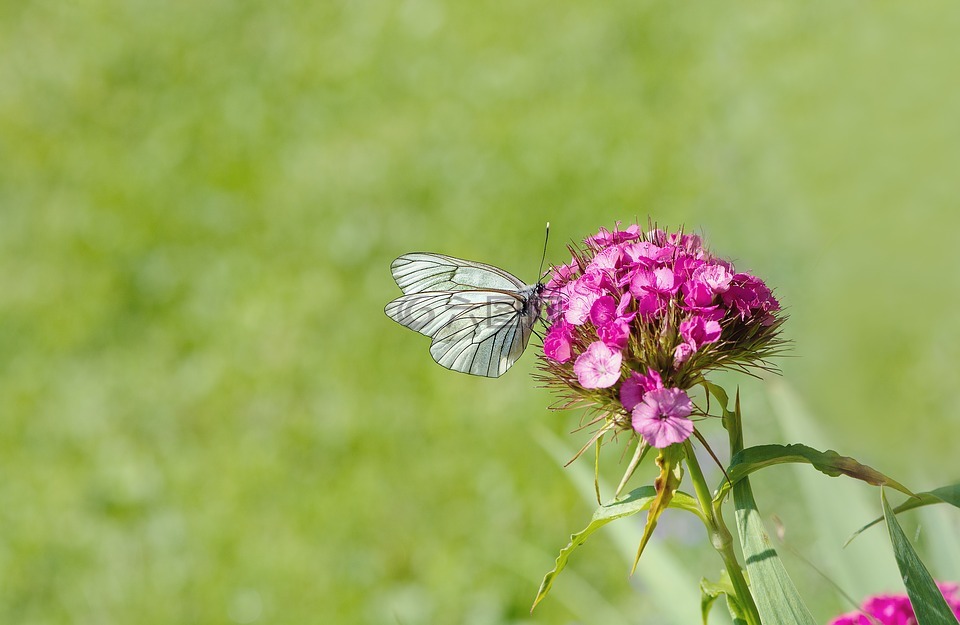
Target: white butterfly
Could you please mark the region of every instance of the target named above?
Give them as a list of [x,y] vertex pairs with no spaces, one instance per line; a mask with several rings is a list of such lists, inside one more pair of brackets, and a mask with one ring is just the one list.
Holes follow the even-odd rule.
[[485,264],[432,253],[409,253],[399,257],[391,265],[393,277],[404,294],[386,305],[385,313],[396,322],[432,338],[430,352],[435,361],[446,368],[469,374],[495,378],[506,372],[522,354],[532,333],[533,326],[540,317],[544,284],[528,285],[504,270]]

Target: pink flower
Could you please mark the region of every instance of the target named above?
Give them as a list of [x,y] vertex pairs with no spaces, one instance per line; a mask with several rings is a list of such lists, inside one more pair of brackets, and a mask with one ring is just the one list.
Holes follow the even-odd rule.
[[742,319],[747,319],[758,313],[765,315],[780,309],[779,303],[763,281],[749,274],[741,273],[734,275],[727,291],[723,293],[723,302],[729,308],[736,311]]
[[630,377],[623,382],[620,389],[620,399],[621,403],[628,412],[632,412],[635,407],[642,401],[645,394],[651,391],[664,388],[660,374],[649,367],[645,376],[635,371],[631,372]]
[[560,291],[560,299],[567,301],[564,313],[564,320],[573,325],[581,325],[587,321],[591,308],[596,300],[605,294],[609,280],[602,271],[588,271],[578,278],[567,283]]
[[586,272],[599,272],[612,270],[619,266],[623,255],[621,248],[618,246],[613,246],[600,250],[587,267]]
[[690,310],[707,310],[716,309],[717,295],[724,293],[729,289],[733,274],[722,264],[711,264],[701,261],[693,261],[687,264],[687,269],[692,269],[690,276],[681,286],[681,291],[683,295],[683,308]]
[[578,357],[574,365],[574,371],[581,386],[587,389],[607,388],[613,386],[619,380],[622,361],[622,353],[612,349],[598,340],[590,344],[586,350]]
[[647,392],[642,401],[632,409],[632,427],[653,447],[661,448],[684,441],[692,434],[694,427],[693,422],[688,418],[693,409],[693,404],[685,392],[678,388],[661,388]]
[[559,363],[563,363],[569,361],[572,356],[572,350],[573,326],[561,319],[554,323],[550,328],[544,338],[543,347],[545,356]]
[[699,315],[694,315],[689,318],[681,322],[679,328],[681,338],[683,342],[688,344],[695,350],[706,344],[714,342],[718,340],[721,334],[721,327],[718,322],[705,316]]
[[704,264],[699,267],[693,272],[692,279],[705,285],[714,293],[723,293],[728,289],[733,278],[733,274],[724,265],[717,263],[711,264]]
[[638,299],[637,309],[640,317],[645,320],[649,320],[660,316],[667,311],[669,300],[655,293],[649,293]]
[[620,351],[626,348],[629,342],[630,332],[630,323],[622,319],[616,319],[610,323],[597,328],[597,334],[599,339],[605,344],[615,350]]
[[640,232],[638,224],[632,224],[625,230],[619,230],[620,222],[618,221],[613,232],[609,231],[604,228],[600,228],[597,234],[590,236],[585,239],[585,243],[600,248],[615,244],[636,240],[640,238]]
[[642,318],[647,319],[658,316],[666,310],[671,296],[679,289],[680,285],[673,271],[665,267],[652,270],[641,268],[634,273],[630,283],[630,292],[638,301],[638,312]]
[[960,620],[960,584],[953,582],[937,582],[937,585],[949,606]]
[[648,241],[642,241],[625,245],[623,250],[625,255],[631,263],[650,268],[662,263],[669,261],[673,254],[673,249],[669,247],[660,247]]
[[680,286],[672,269],[666,267],[662,267],[652,270],[641,268],[635,273],[630,284],[630,292],[639,299],[649,294],[654,294],[668,296],[676,292]]
[[707,284],[693,280],[683,283],[681,290],[683,297],[683,308],[690,310],[704,309],[712,306],[714,302],[715,294]]
[[624,312],[629,305],[630,293],[624,295],[619,305],[612,296],[607,295],[601,297],[595,301],[590,310],[589,319],[596,328],[598,337],[603,343],[616,350],[622,350],[627,346],[630,333],[630,323],[636,314],[625,315]]
[[[862,605],[860,611],[845,614],[831,620],[828,625],[916,625],[917,621],[911,604],[907,595],[875,595],[866,599]],[[960,598],[957,594],[958,586],[952,583],[937,583],[939,588],[951,610],[960,620]]]
[[612,296],[606,295],[597,299],[591,307],[589,315],[590,321],[597,327],[610,323],[616,319],[617,315],[617,302]]
[[555,290],[560,289],[573,279],[580,271],[580,267],[576,259],[572,259],[570,263],[565,265],[558,265],[553,267],[551,273],[551,278],[547,285],[548,289]]

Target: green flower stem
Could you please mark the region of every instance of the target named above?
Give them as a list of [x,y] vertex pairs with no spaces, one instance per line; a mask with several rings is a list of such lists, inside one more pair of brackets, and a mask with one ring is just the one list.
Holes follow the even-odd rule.
[[725,566],[738,599],[745,612],[743,615],[749,625],[761,625],[759,613],[733,547],[733,538],[722,518],[719,502],[715,506],[707,484],[690,440],[683,443],[686,454],[688,473],[693,483],[696,495],[701,507],[711,543],[723,559]]

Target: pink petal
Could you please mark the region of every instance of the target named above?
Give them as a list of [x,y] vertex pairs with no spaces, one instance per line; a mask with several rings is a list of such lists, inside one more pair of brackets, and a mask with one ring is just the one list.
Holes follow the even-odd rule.
[[551,326],[544,338],[543,345],[544,355],[548,358],[560,363],[568,362],[572,356],[572,326],[564,321],[560,320]]
[[652,447],[663,448],[673,444],[683,442],[693,433],[694,425],[689,418],[649,419],[638,419],[634,416],[633,423],[634,428]]
[[643,400],[632,409],[632,426],[652,446],[662,448],[685,440],[692,434],[694,427],[693,422],[688,417],[692,411],[692,402],[683,390],[675,388],[661,388],[647,392]]
[[582,387],[587,389],[596,388],[607,388],[613,386],[619,380],[622,361],[622,353],[613,350],[602,342],[597,341],[591,344],[577,359],[574,365],[574,370]]

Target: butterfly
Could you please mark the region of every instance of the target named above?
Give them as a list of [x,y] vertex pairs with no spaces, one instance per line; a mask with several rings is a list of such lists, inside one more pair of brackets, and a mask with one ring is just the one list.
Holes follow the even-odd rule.
[[391,319],[432,339],[430,353],[438,364],[452,370],[479,376],[495,378],[506,372],[525,350],[544,303],[545,284],[541,281],[531,286],[511,274],[494,266],[435,253],[409,253],[398,257],[391,265],[392,275],[404,294],[386,305],[385,312]]

